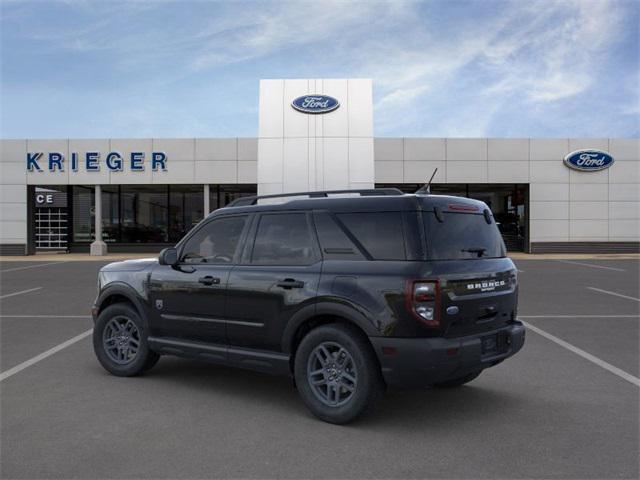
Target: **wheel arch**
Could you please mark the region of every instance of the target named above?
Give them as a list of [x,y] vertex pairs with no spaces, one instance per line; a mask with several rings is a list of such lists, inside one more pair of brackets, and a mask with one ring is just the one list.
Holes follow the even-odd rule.
[[106,286],[100,294],[96,302],[97,310],[96,317],[106,308],[111,305],[119,303],[130,303],[137,312],[145,326],[148,327],[146,312],[142,303],[133,288],[123,283],[117,283]]
[[363,314],[352,308],[344,305],[329,303],[321,303],[308,306],[297,312],[289,321],[283,335],[282,344],[282,351],[290,355],[290,363],[293,364],[298,346],[306,334],[313,329],[319,326],[333,323],[337,323],[346,325],[353,329],[363,336],[374,352],[374,348],[368,337],[377,333],[373,325]]

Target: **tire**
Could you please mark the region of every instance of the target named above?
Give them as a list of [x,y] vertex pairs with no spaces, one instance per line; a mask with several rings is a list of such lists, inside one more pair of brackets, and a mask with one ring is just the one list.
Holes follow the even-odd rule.
[[350,422],[372,410],[384,391],[384,385],[377,359],[366,337],[353,327],[340,324],[331,324],[318,327],[310,331],[302,340],[297,350],[294,363],[294,375],[299,394],[305,404],[315,416],[324,421],[335,424],[344,424]]
[[138,375],[152,368],[157,362],[160,356],[148,348],[146,328],[135,308],[127,303],[116,303],[105,308],[98,317],[93,332],[93,341],[94,351],[101,365],[111,374],[125,377]]
[[439,388],[453,388],[458,387],[470,382],[475,379],[480,375],[482,371],[477,371],[479,372],[474,372],[466,375],[462,377],[435,384],[434,387]]

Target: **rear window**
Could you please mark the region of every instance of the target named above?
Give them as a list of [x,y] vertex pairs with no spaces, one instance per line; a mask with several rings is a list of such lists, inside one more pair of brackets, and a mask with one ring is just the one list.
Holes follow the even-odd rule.
[[435,260],[450,260],[488,258],[497,258],[507,256],[503,240],[493,218],[488,225],[483,214],[459,213],[443,213],[443,222],[439,221],[433,212],[424,212],[423,216],[429,252],[429,258]]
[[338,219],[371,256],[375,260],[406,260],[406,256],[403,229],[402,216],[400,212],[376,212],[374,213],[358,213],[336,214]]

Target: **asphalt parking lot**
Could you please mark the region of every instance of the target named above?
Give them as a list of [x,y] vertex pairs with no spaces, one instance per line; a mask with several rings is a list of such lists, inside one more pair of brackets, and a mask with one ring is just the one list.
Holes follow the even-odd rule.
[[[389,391],[375,414],[349,426],[334,426],[315,420],[298,399],[290,380],[165,356],[147,375],[137,378],[116,378],[103,371],[91,350],[89,309],[96,292],[96,275],[102,262],[4,262],[0,263],[1,403],[1,478],[442,478],[638,478],[639,418],[639,331],[640,313],[639,260],[517,260],[520,276],[520,317],[531,326],[523,351],[508,361],[487,371],[469,385],[455,390]],[[56,347],[60,350],[42,359],[38,356]]]

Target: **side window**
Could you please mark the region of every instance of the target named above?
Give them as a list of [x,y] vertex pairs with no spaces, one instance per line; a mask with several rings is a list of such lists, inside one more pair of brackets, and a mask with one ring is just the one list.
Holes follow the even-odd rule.
[[247,216],[236,216],[232,217],[222,218],[210,222],[188,239],[182,251],[182,256],[181,261],[185,263],[198,263],[221,264],[232,263],[243,230],[247,220]]
[[337,214],[337,217],[375,260],[406,260],[405,244],[403,231],[402,212],[366,212],[364,213],[351,213]]
[[257,229],[250,263],[260,265],[308,265],[313,263],[317,260],[314,247],[315,242],[305,213],[288,213],[284,214],[265,214],[260,217]]
[[323,256],[325,260],[363,260],[365,259],[360,250],[349,238],[343,230],[334,220],[329,213],[323,212],[317,212],[314,216],[315,224],[322,249]]

